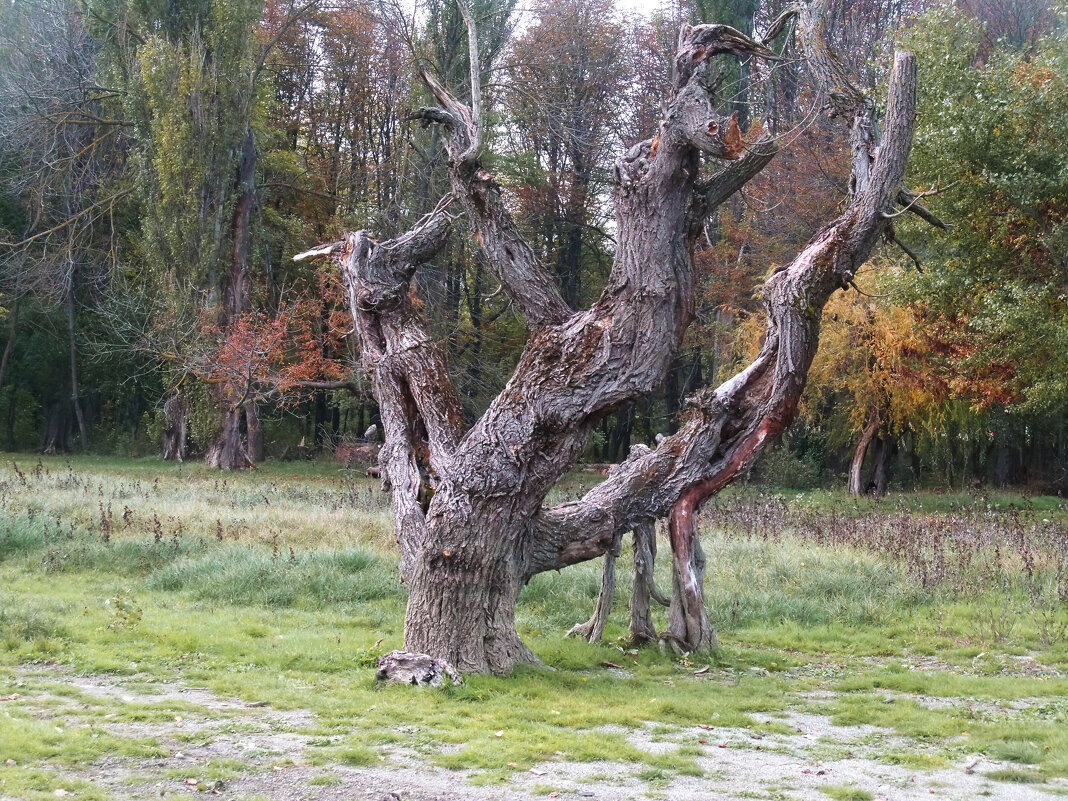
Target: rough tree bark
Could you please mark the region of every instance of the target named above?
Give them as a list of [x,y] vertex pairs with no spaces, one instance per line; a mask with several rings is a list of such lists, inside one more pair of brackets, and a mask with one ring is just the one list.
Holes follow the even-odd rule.
[[669,606],[669,600],[659,593],[656,588],[653,573],[657,548],[655,523],[654,519],[647,519],[636,524],[633,533],[634,547],[633,564],[633,581],[630,602],[630,622],[628,632],[630,643],[635,644],[657,641],[657,633],[651,617],[651,601],[655,601],[663,606]]
[[[720,387],[696,393],[681,429],[650,452],[638,451],[580,500],[546,508],[548,490],[578,460],[589,434],[605,415],[660,385],[692,313],[692,247],[708,214],[760,171],[777,152],[771,139],[745,146],[734,119],[719,117],[710,109],[708,60],[719,53],[773,58],[765,46],[723,25],[683,26],[670,91],[657,136],[634,146],[615,163],[617,250],[607,285],[592,308],[574,313],[564,304],[549,273],[517,231],[495,178],[482,167],[478,75],[472,72],[473,109],[459,102],[430,76],[425,76],[439,106],[418,112],[419,119],[441,124],[448,152],[451,195],[411,231],[384,244],[359,231],[295,258],[334,257],[346,282],[365,365],[379,401],[386,440],[379,461],[393,488],[395,526],[409,598],[405,622],[405,649],[444,660],[462,671],[503,672],[537,660],[515,634],[515,605],[520,589],[533,575],[602,556],[627,531],[671,512],[671,536],[682,589],[676,638],[683,648],[707,641],[700,586],[693,586],[700,563],[693,522],[700,503],[746,468],[792,419],[817,343],[820,313],[831,292],[848,285],[885,229],[910,150],[915,90],[915,60],[906,52],[897,54],[886,118],[886,136],[871,166],[869,181],[838,218],[823,228],[793,262],[778,269],[766,282],[767,337],[753,364]],[[410,304],[408,290],[413,271],[443,246],[453,204],[467,216],[496,278],[527,322],[530,334],[514,374],[480,419],[467,431],[443,352]],[[702,155],[729,161],[707,177],[701,177]]]
[[[876,132],[875,103],[855,87],[827,44],[826,21],[829,17],[829,0],[812,0],[802,6],[789,8],[774,21],[764,37],[765,44],[772,41],[796,15],[800,17],[798,28],[802,46],[809,64],[825,92],[831,114],[851,120],[852,171],[849,184],[851,208],[871,192],[891,191],[892,199],[936,227],[945,227],[926,209],[915,205],[916,195],[889,182],[871,189],[880,139]],[[743,470],[748,470],[759,453],[783,429],[776,426],[749,457],[737,467],[727,465],[718,477],[690,488],[679,496],[669,515],[669,528],[673,552],[673,590],[668,629],[662,637],[679,650],[702,650],[715,646],[717,640],[705,610],[703,588],[704,556],[697,539],[697,511],[702,503]],[[866,249],[881,233],[894,242],[892,227],[884,222],[880,232],[867,225],[860,229],[869,240],[859,248],[857,266],[866,258]],[[775,414],[790,419],[796,407],[797,398],[785,393],[780,396]],[[911,137],[911,117],[906,127],[894,130],[894,135]],[[769,340],[774,320],[773,308],[768,306]],[[845,286],[852,282],[852,275],[841,269]],[[824,296],[815,308],[817,315],[826,300]],[[879,210],[877,219],[885,221],[889,219]],[[802,387],[808,364],[801,369]],[[901,79],[913,84],[915,77],[905,78],[895,73]],[[865,214],[872,214],[871,203],[867,202]],[[907,149],[899,167],[903,173]],[[880,477],[885,489],[885,468]],[[885,182],[886,175],[881,173],[876,177]],[[764,410],[769,419],[775,416],[768,410]],[[844,214],[839,221],[845,221],[850,215]],[[902,91],[915,91],[905,86]]]

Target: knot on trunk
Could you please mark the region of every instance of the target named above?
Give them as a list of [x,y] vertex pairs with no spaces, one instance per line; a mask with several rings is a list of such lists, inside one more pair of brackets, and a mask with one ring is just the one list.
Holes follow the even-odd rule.
[[462,683],[462,677],[449,663],[425,654],[407,652],[397,650],[380,657],[378,661],[376,678],[381,681],[393,681],[414,685],[443,686],[446,677],[454,684]]

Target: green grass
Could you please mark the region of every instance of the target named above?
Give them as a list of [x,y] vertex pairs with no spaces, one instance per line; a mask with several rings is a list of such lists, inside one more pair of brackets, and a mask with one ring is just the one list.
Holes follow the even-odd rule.
[[871,801],[874,797],[872,794],[862,789],[847,785],[838,785],[821,787],[820,790],[827,796],[835,801]]
[[985,774],[988,778],[998,781],[1010,783],[1027,784],[1034,784],[1042,782],[1042,777],[1035,772],[1015,769],[1003,769],[989,772]]
[[[695,726],[747,728],[755,734],[794,734],[774,717],[796,709],[829,714],[836,723],[876,725],[916,742],[916,749],[895,746],[883,760],[915,770],[937,769],[975,752],[1015,765],[999,781],[1068,776],[1068,680],[1054,675],[1028,675],[1013,657],[1068,672],[1068,642],[1043,643],[1025,597],[1015,588],[964,595],[922,586],[886,554],[813,544],[787,534],[769,540],[705,533],[707,599],[722,647],[710,656],[683,659],[654,647],[632,650],[624,642],[630,567],[627,549],[620,559],[617,603],[601,646],[563,637],[564,631],[589,615],[599,588],[600,563],[534,577],[519,599],[519,633],[551,670],[526,668],[509,677],[475,676],[439,691],[377,685],[372,668],[377,655],[402,645],[405,588],[398,580],[387,499],[373,484],[325,464],[273,465],[239,476],[142,460],[44,459],[17,457],[21,479],[5,456],[0,465],[0,697],[31,666],[21,698],[0,707],[0,754],[14,753],[15,766],[0,765],[0,796],[51,798],[58,776],[96,764],[107,753],[135,760],[173,748],[154,740],[108,734],[104,721],[154,723],[209,714],[195,705],[172,699],[106,700],[63,685],[63,674],[107,674],[135,679],[145,693],[165,681],[206,688],[217,695],[312,713],[310,762],[324,767],[380,765],[388,747],[403,745],[433,765],[467,772],[468,781],[492,784],[548,761],[616,762],[657,790],[681,775],[701,776],[701,756],[716,743],[699,744],[684,732]],[[984,605],[1014,614],[1011,637],[991,640],[982,613]],[[852,502],[830,493],[811,493],[789,501],[827,510]],[[925,494],[882,502],[951,509],[956,500]],[[220,762],[196,778],[219,781],[241,773],[242,763]],[[644,751],[628,733],[651,726],[665,753]],[[1026,503],[1059,514],[1058,500],[1004,498],[998,504]],[[992,712],[992,703],[1030,699],[1024,712]],[[869,798],[856,787],[826,787],[831,798]],[[666,544],[658,568],[658,584],[670,589]],[[72,779],[69,790],[90,799],[104,796]],[[604,669],[606,659],[625,666],[626,678]],[[34,664],[51,666],[52,680],[31,672]],[[925,697],[955,700],[942,706],[921,703]]]

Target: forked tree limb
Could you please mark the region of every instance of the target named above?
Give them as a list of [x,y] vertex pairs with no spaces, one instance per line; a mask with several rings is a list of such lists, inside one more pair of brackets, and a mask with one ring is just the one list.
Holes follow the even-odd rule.
[[563,321],[572,313],[560,294],[551,275],[519,232],[512,215],[504,204],[499,184],[493,176],[481,167],[478,160],[481,124],[468,106],[457,99],[429,73],[424,71],[423,78],[439,103],[439,107],[420,109],[412,115],[426,124],[437,123],[445,129],[444,143],[450,159],[448,174],[453,195],[458,199],[474,229],[479,243],[486,255],[486,262],[506,294],[521,312],[528,325],[534,330]]
[[[757,456],[792,422],[818,342],[819,321],[824,304],[834,291],[848,285],[884,231],[888,221],[884,215],[897,195],[911,146],[915,115],[916,61],[909,52],[896,53],[886,116],[886,132],[864,191],[855,196],[841,215],[815,235],[798,256],[768,279],[763,290],[768,326],[762,350],[750,366],[714,390],[704,390],[691,399],[687,417],[677,433],[663,440],[656,450],[628,462],[578,501],[544,509],[535,519],[537,556],[528,566],[531,574],[583,561],[606,550],[617,534],[642,518],[670,516],[671,537],[677,566],[681,566],[683,594],[693,601],[701,594],[696,581],[696,515],[702,503],[754,463]],[[708,634],[689,625],[679,639],[697,648]],[[702,627],[695,604],[688,604],[689,618]]]
[[[696,66],[680,71],[661,123],[657,148],[647,144],[634,158],[625,157],[617,169],[628,178],[617,189],[618,252],[604,292],[592,308],[551,325],[560,298],[549,276],[517,234],[492,177],[455,166],[450,169],[453,190],[474,223],[489,263],[501,269],[498,276],[507,293],[519,303],[527,317],[545,323],[532,336],[510,381],[460,444],[456,458],[467,466],[440,486],[429,514],[465,516],[504,495],[512,498],[511,511],[518,519],[529,519],[558,477],[576,461],[594,424],[610,409],[659,386],[689,320],[692,297],[692,244],[700,228],[692,226],[691,209],[701,153],[707,150],[722,156],[733,155],[727,137],[732,122],[692,99],[703,84],[708,49],[715,42],[708,25],[685,29],[679,49]],[[752,178],[774,153],[774,144],[767,141],[702,184],[704,214]],[[461,156],[468,139],[463,126],[471,114],[439,85],[434,90],[453,127],[448,144],[450,155]],[[742,39],[757,53],[761,46],[738,33],[731,35],[732,49]],[[692,142],[694,129],[707,132],[699,147]],[[685,39],[686,29],[701,41]],[[723,36],[724,26],[712,26]]]
[[315,248],[293,257],[297,260],[331,257],[338,265],[348,293],[360,345],[361,364],[371,377],[374,395],[379,405],[385,440],[379,454],[380,468],[392,489],[395,529],[402,554],[402,574],[407,574],[425,525],[424,509],[432,494],[432,478],[449,470],[453,452],[465,428],[462,407],[450,375],[444,350],[432,339],[411,303],[409,293],[410,281],[416,267],[433,257],[445,244],[451,219],[447,212],[450,198],[446,197],[437,208],[401,237],[377,244],[366,232],[348,233],[342,241]]
[[[408,565],[428,522],[442,527],[455,515],[466,517],[498,504],[502,494],[515,498],[510,514],[528,520],[558,476],[574,463],[599,415],[619,402],[651,390],[660,382],[689,317],[692,284],[689,248],[670,241],[674,229],[687,239],[700,150],[731,156],[731,121],[694,102],[717,37],[727,35],[732,48],[761,46],[725,27],[688,29],[701,40],[680,44],[696,66],[680,77],[661,126],[662,152],[649,154],[640,170],[633,170],[620,207],[621,251],[604,294],[592,309],[574,314],[563,303],[552,279],[519,234],[494,178],[480,168],[473,150],[475,116],[431,76],[424,76],[440,105],[416,115],[445,127],[452,193],[473,224],[487,259],[508,295],[522,311],[534,332],[513,379],[464,439],[450,423],[458,406],[443,361],[405,298],[413,268],[444,242],[444,211],[432,215],[413,233],[381,245],[362,232],[347,235],[344,242],[318,247],[296,258],[333,257],[341,265],[361,341],[361,358],[374,379],[375,394],[383,408],[386,443],[382,450],[383,470],[393,486],[398,533]],[[774,145],[764,141],[751,153],[701,185],[701,213],[706,213],[755,175],[774,153]],[[430,504],[421,467],[423,447],[428,449],[435,494]],[[460,540],[442,543],[438,553],[459,552]],[[692,143],[695,125],[707,132],[700,149]]]

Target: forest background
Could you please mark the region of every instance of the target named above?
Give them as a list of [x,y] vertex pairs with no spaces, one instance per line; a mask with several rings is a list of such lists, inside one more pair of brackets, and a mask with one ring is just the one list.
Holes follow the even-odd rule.
[[[368,379],[360,372],[345,293],[331,268],[292,263],[291,255],[352,229],[392,237],[433,208],[448,186],[440,130],[411,123],[409,113],[430,100],[415,67],[417,59],[463,99],[470,60],[463,20],[454,0],[139,0],[16,0],[0,13],[0,448],[205,458],[219,468],[324,454],[361,439],[377,414]],[[1068,11],[1055,0],[843,0],[832,8],[832,45],[865,89],[877,89],[895,43],[916,51],[921,75],[919,121],[907,185],[921,190],[915,208],[942,228],[904,214],[850,291],[835,295],[824,314],[822,339],[799,419],[758,470],[765,481],[796,488],[848,482],[854,493],[918,486],[1024,485],[1035,491],[1061,491],[1068,482]],[[680,23],[719,22],[759,35],[788,4],[785,0],[701,0],[618,7],[610,0],[474,0],[494,162],[522,230],[576,309],[596,299],[613,258],[610,170],[616,154],[651,133],[658,116]],[[736,112],[746,142],[769,130],[783,138],[783,153],[707,222],[697,255],[696,316],[661,392],[614,411],[588,444],[588,461],[612,462],[677,426],[683,397],[734,372],[760,344],[759,286],[771,269],[788,260],[846,198],[849,160],[846,126],[819,113],[821,90],[807,74],[790,30],[779,62],[724,67],[718,91],[724,111]],[[448,356],[469,419],[477,417],[510,376],[524,341],[523,323],[496,285],[461,220],[442,254],[417,274],[413,292]]]

